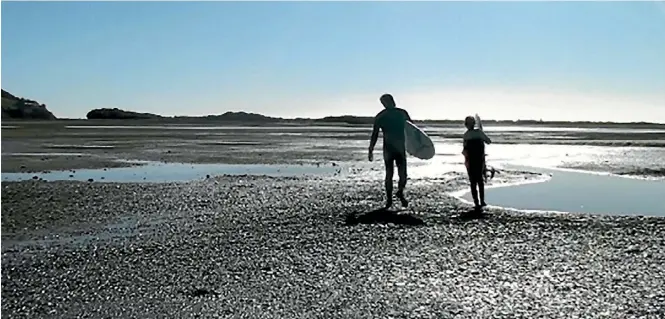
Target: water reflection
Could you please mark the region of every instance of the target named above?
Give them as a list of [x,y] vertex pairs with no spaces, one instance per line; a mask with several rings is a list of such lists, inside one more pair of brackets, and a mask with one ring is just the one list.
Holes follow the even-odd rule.
[[[486,189],[486,199],[489,205],[526,210],[552,211],[620,215],[636,215],[665,216],[665,202],[661,199],[665,191],[665,180],[648,180],[624,178],[616,176],[537,168],[532,168],[528,170],[551,174],[551,179],[546,182]],[[468,202],[472,200],[470,194],[466,193],[461,197]]]
[[48,181],[65,180],[85,181],[89,180],[111,182],[174,182],[195,180],[217,175],[256,175],[279,176],[303,176],[327,174],[331,175],[338,172],[339,168],[331,166],[301,165],[270,165],[248,164],[244,165],[236,164],[200,164],[143,162],[145,165],[126,167],[102,169],[78,169],[74,171],[54,171],[36,174],[26,173],[2,173],[2,181],[13,181],[28,180],[36,176]]

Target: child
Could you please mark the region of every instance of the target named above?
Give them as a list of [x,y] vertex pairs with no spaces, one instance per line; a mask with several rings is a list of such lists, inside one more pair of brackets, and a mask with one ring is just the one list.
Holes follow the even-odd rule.
[[465,125],[468,130],[464,133],[463,142],[463,154],[465,158],[465,164],[470,182],[471,192],[476,209],[486,206],[484,198],[484,178],[487,171],[485,163],[485,143],[489,144],[492,142],[483,131],[475,128],[475,119],[471,116],[467,116],[465,120]]

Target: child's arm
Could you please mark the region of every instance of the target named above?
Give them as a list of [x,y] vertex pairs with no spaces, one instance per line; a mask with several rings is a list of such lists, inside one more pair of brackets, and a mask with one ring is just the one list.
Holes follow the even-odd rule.
[[485,143],[490,144],[492,143],[491,139],[482,131],[480,131],[481,135],[481,137]]

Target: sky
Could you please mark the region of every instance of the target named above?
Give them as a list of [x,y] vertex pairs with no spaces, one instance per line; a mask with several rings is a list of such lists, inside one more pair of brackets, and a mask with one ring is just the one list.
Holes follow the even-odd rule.
[[10,93],[43,102],[57,117],[82,118],[93,108],[111,107],[169,115],[201,115],[243,111],[283,117],[318,117],[342,114],[372,116],[382,109],[378,99],[384,92],[393,94],[399,106],[407,110],[414,119],[461,119],[476,112],[486,119],[519,119],[665,122],[665,2],[243,2],[1,2],[1,86]]

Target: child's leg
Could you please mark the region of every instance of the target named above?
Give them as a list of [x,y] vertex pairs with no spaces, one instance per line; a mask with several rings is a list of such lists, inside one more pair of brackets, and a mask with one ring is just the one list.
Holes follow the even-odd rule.
[[481,206],[486,206],[484,192],[484,182],[483,178],[484,178],[486,182],[487,177],[486,172],[487,174],[487,168],[484,156],[481,165],[483,174],[482,178],[480,178],[478,183],[480,202]]
[[[471,192],[476,208],[481,207],[482,201],[484,198],[484,188],[479,187],[480,185],[484,185],[483,178],[483,162],[478,159],[474,160],[470,158],[468,166],[469,168],[468,172],[471,188]],[[481,197],[479,201],[478,194],[478,189],[482,190]]]
[[488,178],[487,173],[488,173],[487,166],[485,160],[486,155],[485,153],[483,160],[483,164],[482,173],[484,181],[485,182],[487,182]]
[[479,203],[477,187],[478,184],[477,181],[476,181],[472,179],[471,183],[470,184],[472,197],[476,208],[480,206]]
[[478,186],[479,190],[478,189],[480,200],[480,205],[484,207],[485,206],[487,205],[485,201],[484,190],[484,183],[481,178],[481,180],[478,182]]
[[479,207],[479,203],[477,186],[478,186],[479,179],[483,179],[482,178],[478,173],[479,173],[476,168],[475,171],[472,163],[468,162],[467,167],[468,167],[467,171],[469,179],[471,190],[471,194],[476,208]]

